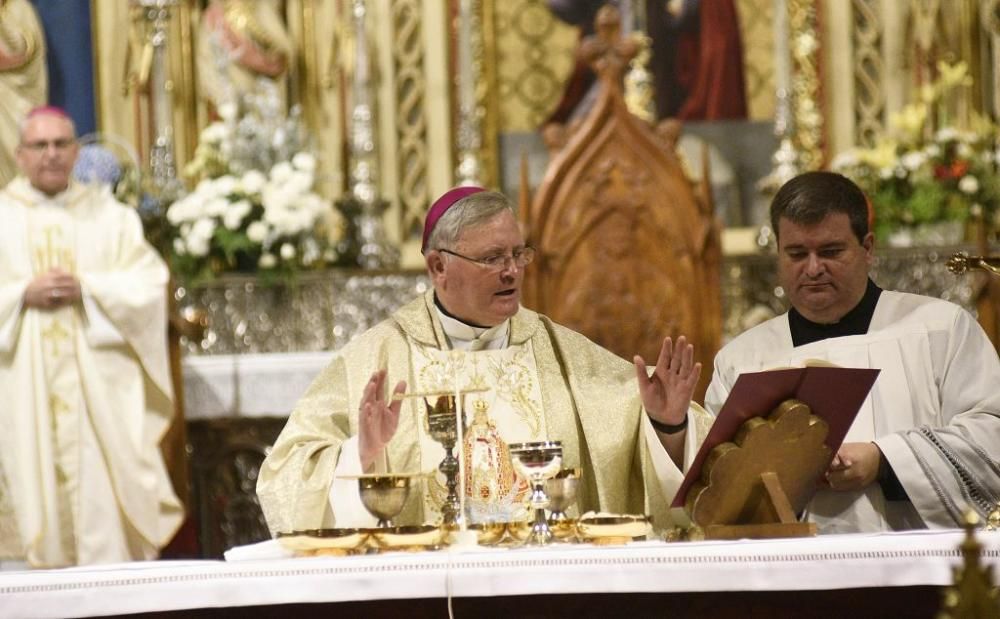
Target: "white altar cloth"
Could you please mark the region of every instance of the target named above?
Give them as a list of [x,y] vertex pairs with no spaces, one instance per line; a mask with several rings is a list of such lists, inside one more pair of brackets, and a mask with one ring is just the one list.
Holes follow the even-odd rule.
[[298,353],[270,353],[266,354],[186,356],[182,362],[185,397],[185,416],[187,420],[195,420],[234,417],[257,417],[266,416],[287,417],[314,379],[333,357],[333,351]]
[[[951,584],[953,567],[962,563],[958,547],[964,535],[961,531],[926,531],[895,534],[830,536],[793,540],[680,543],[644,542],[622,547],[599,547],[562,545],[539,549],[479,549],[463,552],[397,553],[365,556],[235,561],[150,562],[44,571],[0,573],[0,617],[32,618],[91,616],[206,608],[398,599],[589,593],[757,591],[823,590]],[[1000,555],[1000,533],[979,533],[978,538],[984,547],[982,564],[996,565]]]

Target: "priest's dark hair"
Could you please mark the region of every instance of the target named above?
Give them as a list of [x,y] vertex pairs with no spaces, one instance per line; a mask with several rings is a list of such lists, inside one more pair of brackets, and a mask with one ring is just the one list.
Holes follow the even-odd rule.
[[779,219],[785,218],[794,223],[802,225],[811,225],[819,223],[830,213],[844,213],[848,215],[852,231],[861,243],[869,231],[869,209],[867,197],[854,182],[842,175],[833,172],[818,171],[804,173],[786,182],[779,190],[771,203],[770,216],[772,230],[777,238]]

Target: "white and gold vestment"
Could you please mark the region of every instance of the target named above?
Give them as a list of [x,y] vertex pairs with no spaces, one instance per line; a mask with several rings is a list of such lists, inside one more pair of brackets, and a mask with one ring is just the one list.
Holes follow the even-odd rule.
[[[388,368],[388,386],[405,379],[409,390],[434,389],[456,374],[447,363],[463,363],[461,374],[490,388],[485,393],[467,395],[471,436],[466,489],[488,499],[469,508],[472,518],[513,517],[517,512],[522,483],[508,474],[503,460],[506,444],[523,440],[561,440],[564,466],[583,469],[577,504],[577,512],[650,513],[661,527],[669,524],[668,505],[683,476],[667,455],[643,413],[633,365],[594,344],[583,336],[525,308],[494,330],[496,337],[479,352],[450,356],[454,347],[430,292],[426,293],[344,347],[311,386],[294,411],[261,470],[257,492],[272,532],[364,524],[361,507],[329,503],[335,473],[359,468],[356,445],[358,407],[364,387],[376,369]],[[398,430],[386,449],[384,469],[393,472],[416,472],[436,469],[444,450],[426,436],[423,400],[407,399],[402,406]],[[397,521],[401,523],[436,522],[441,481],[430,480],[418,500],[411,499]],[[684,459],[691,461],[713,418],[692,404]],[[476,417],[476,398],[484,400],[485,412]],[[333,488],[334,497],[350,496],[351,490]],[[490,437],[501,436],[503,445]]]
[[[21,176],[0,193],[0,357],[0,385],[4,425],[0,442],[0,559],[23,559],[36,568],[154,558],[179,527],[183,510],[171,487],[158,445],[174,412],[166,346],[166,266],[145,240],[137,213],[114,200],[108,190],[72,183],[66,191],[51,198],[37,191]],[[83,300],[73,305],[47,311],[23,306],[24,290],[35,277],[54,268],[73,273],[81,283]]]

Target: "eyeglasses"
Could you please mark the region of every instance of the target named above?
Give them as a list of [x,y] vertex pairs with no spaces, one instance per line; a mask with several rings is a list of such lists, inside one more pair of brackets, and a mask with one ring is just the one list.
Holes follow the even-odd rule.
[[62,138],[49,141],[42,140],[30,142],[22,143],[20,147],[35,153],[41,153],[52,147],[58,151],[65,151],[76,143],[76,140],[71,138]]
[[437,251],[457,257],[476,264],[489,270],[498,272],[510,268],[511,263],[515,265],[519,268],[523,268],[532,262],[535,255],[535,248],[528,246],[519,248],[515,248],[511,254],[497,254],[486,256],[482,258],[474,258],[446,249],[438,248]]

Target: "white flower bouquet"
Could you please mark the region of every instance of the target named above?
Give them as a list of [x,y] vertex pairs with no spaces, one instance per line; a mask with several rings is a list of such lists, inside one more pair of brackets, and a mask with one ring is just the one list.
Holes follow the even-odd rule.
[[333,205],[313,191],[317,161],[314,156],[304,151],[296,152],[286,160],[278,160],[266,170],[259,170],[232,156],[238,140],[234,139],[236,124],[225,118],[208,126],[203,132],[194,159],[185,171],[201,179],[192,191],[167,208],[166,219],[173,234],[170,256],[172,267],[180,279],[192,286],[205,282],[224,272],[257,272],[266,283],[286,280],[302,269],[316,268],[337,262],[337,244],[344,236],[346,222]]

